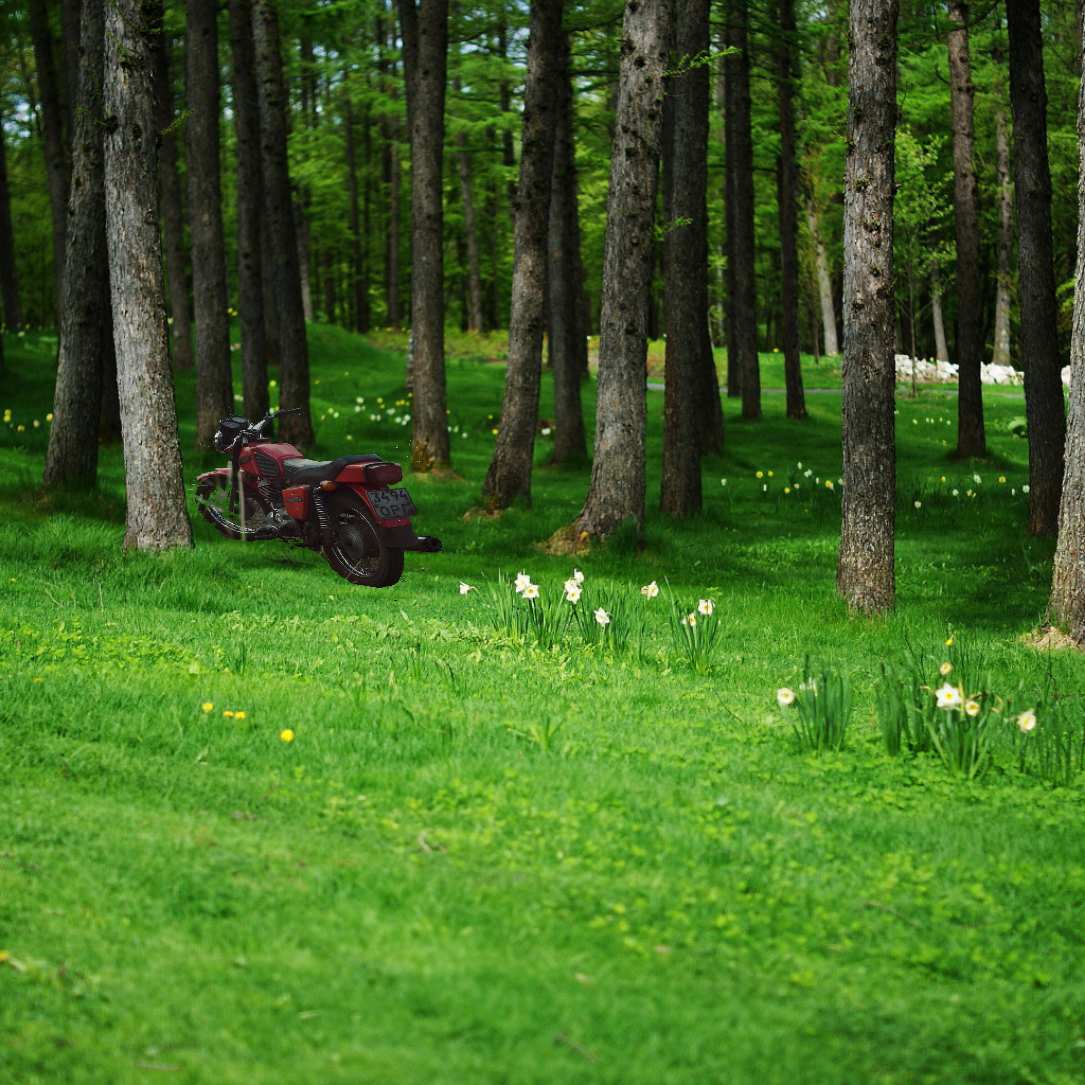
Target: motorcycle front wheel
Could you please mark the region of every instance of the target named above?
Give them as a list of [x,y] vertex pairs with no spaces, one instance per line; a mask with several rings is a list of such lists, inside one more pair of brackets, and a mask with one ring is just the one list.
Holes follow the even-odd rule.
[[333,570],[352,584],[374,587],[386,587],[397,583],[403,573],[404,559],[403,550],[387,546],[382,531],[374,521],[371,513],[362,500],[354,495],[336,494],[327,500],[328,513],[332,523],[332,538],[326,541],[323,548],[326,559]]
[[215,475],[201,481],[197,487],[196,498],[201,515],[225,537],[237,540],[251,540],[271,512],[271,507],[260,493],[248,485],[244,485],[244,521],[239,508],[236,512],[230,510],[230,483],[223,475]]

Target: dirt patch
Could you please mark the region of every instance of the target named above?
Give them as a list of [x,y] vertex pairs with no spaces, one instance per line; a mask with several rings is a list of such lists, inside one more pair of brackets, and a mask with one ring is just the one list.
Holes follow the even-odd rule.
[[463,515],[463,519],[468,522],[479,519],[485,518],[496,521],[501,518],[506,510],[498,508],[492,508],[484,506],[471,508]]
[[568,556],[581,557],[587,555],[592,548],[593,536],[587,531],[576,532],[572,524],[558,529],[547,541],[534,544],[540,552],[549,556]]
[[1040,651],[1053,651],[1069,649],[1081,651],[1080,647],[1068,634],[1049,626],[1032,631],[1021,638],[1026,645]]

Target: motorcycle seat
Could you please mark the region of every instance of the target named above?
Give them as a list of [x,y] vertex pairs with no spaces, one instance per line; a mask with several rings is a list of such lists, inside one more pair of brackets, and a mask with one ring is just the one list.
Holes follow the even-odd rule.
[[319,461],[301,458],[284,460],[282,465],[285,477],[291,485],[313,485],[325,480],[333,480],[343,468],[352,464],[376,462],[383,462],[380,456],[372,454],[365,455],[346,455],[330,461]]

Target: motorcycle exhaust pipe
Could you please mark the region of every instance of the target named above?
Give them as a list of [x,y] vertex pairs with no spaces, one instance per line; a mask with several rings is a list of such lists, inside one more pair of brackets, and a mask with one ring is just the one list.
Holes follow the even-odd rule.
[[430,536],[418,536],[416,541],[403,549],[422,552],[434,553],[443,551],[443,546],[440,539]]

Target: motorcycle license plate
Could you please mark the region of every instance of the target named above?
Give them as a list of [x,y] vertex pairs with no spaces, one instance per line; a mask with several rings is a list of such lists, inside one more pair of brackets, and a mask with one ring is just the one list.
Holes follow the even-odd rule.
[[417,514],[417,509],[410,497],[406,488],[383,490],[371,490],[367,492],[377,517],[381,519],[391,519],[411,516]]

